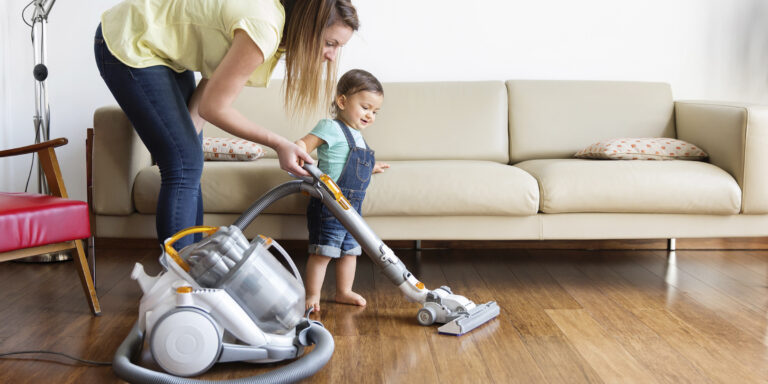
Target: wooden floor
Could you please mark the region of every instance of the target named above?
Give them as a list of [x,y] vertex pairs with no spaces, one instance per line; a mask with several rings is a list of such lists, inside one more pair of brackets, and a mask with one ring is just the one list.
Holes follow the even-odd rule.
[[[360,259],[355,288],[369,300],[366,309],[324,302],[320,319],[335,337],[336,349],[330,363],[308,382],[335,383],[768,383],[768,251],[680,251],[668,261],[665,251],[606,251],[497,249],[455,250],[396,251],[411,271],[430,287],[445,285],[477,302],[496,300],[502,308],[500,317],[462,337],[439,335],[434,327],[420,327],[414,319],[418,306],[407,302],[366,257]],[[93,360],[108,361],[136,319],[140,289],[128,276],[134,262],[141,261],[150,273],[157,273],[157,249],[98,249],[97,287],[103,310],[102,317],[91,317],[73,263],[27,264],[9,262],[0,264],[0,352],[35,349],[59,351]],[[120,383],[109,367],[90,367],[57,357],[24,356],[0,359],[0,383]],[[245,377],[270,369],[243,363],[217,364],[201,378],[212,379]],[[331,296],[334,278],[330,267],[324,291]],[[306,259],[301,250],[292,251],[301,265]]]

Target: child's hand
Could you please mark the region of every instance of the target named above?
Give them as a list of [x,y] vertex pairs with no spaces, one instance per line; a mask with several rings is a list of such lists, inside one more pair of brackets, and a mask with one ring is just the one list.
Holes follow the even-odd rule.
[[380,173],[384,172],[384,170],[390,168],[390,166],[388,163],[380,162],[376,162],[373,169],[373,174]]

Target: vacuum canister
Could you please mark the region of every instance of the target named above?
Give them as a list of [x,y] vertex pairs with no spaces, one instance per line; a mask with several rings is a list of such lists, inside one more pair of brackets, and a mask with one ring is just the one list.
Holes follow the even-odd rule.
[[[265,237],[258,237],[249,243],[237,226],[219,227],[216,232],[197,243],[186,246],[179,254],[190,266],[190,274],[202,287],[223,289],[232,297],[264,332],[283,334],[293,330],[304,315],[305,294],[299,273],[289,256],[280,245]],[[280,253],[293,270],[293,274],[284,267],[272,253],[270,249]]]
[[257,325],[265,332],[283,334],[293,330],[302,318],[305,304],[305,295],[304,288],[300,281],[281,264],[263,244],[257,242],[246,251],[242,259],[219,283],[217,288],[224,289],[234,298]]

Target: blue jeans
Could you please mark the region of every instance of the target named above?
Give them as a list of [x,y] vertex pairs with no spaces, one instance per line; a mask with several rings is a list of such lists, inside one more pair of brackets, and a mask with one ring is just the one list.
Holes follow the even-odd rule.
[[[202,224],[203,211],[200,181],[203,167],[202,134],[197,134],[187,106],[196,86],[193,71],[178,73],[168,67],[158,66],[143,68],[133,68],[125,65],[111,54],[104,41],[100,24],[96,31],[94,45],[96,64],[103,79],[159,167],[161,178],[161,185],[156,214],[156,228],[160,243],[183,228]],[[200,234],[193,236],[186,236],[175,243],[175,247],[179,249],[201,238]]]

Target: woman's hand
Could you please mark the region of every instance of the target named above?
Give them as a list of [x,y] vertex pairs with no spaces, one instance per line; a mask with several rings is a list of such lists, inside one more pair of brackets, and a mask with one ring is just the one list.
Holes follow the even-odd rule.
[[[307,149],[306,144],[302,139],[295,141],[295,144],[302,150],[306,152],[307,152]],[[302,168],[304,164],[304,160],[302,158],[298,158],[298,165]]]
[[373,169],[373,174],[380,173],[384,172],[384,170],[390,168],[390,166],[388,163],[382,162],[376,162]]
[[309,176],[309,172],[300,167],[306,162],[314,165],[314,161],[312,158],[305,150],[295,143],[291,142],[286,139],[276,146],[274,148],[277,153],[281,169],[291,173],[297,176]]

